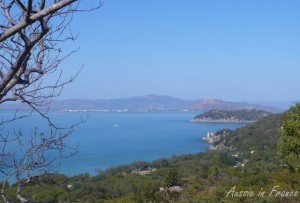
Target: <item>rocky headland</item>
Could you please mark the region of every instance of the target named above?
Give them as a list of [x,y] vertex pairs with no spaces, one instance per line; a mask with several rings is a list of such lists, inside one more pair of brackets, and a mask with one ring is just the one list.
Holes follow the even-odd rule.
[[257,121],[271,114],[273,114],[272,113],[262,110],[255,109],[235,110],[224,110],[214,109],[198,115],[194,117],[191,121],[194,122],[219,122],[240,123],[252,123]]

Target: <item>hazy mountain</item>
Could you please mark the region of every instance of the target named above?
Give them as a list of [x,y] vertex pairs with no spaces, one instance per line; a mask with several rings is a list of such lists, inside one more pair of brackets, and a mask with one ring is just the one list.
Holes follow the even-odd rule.
[[150,95],[142,96],[118,99],[98,100],[81,100],[77,99],[60,101],[55,101],[51,104],[51,108],[56,109],[72,109],[103,110],[122,110],[126,109],[129,111],[180,111],[184,110],[199,111],[204,111],[213,109],[228,110],[255,109],[259,109],[268,111],[273,112],[278,112],[279,110],[275,108],[266,106],[253,104],[249,104],[244,102],[230,102],[216,99],[202,100],[184,100],[168,96]]
[[272,107],[268,106],[254,104],[250,104],[245,102],[230,102],[217,99],[209,99],[207,100],[203,100],[199,102],[195,102],[191,104],[190,103],[189,109],[194,110],[201,110],[206,111],[214,109],[225,110],[234,110],[253,109],[258,109],[267,111],[272,112],[279,112],[281,111],[277,108]]
[[[152,95],[141,96],[135,97],[115,99],[100,99],[96,100],[80,99],[73,99],[58,101],[59,100],[54,101],[49,105],[50,109],[57,110],[86,110],[113,111],[123,110],[132,111],[188,111],[205,111],[213,109],[228,110],[255,109],[259,109],[272,112],[277,112],[281,111],[276,108],[260,105],[253,104],[249,104],[244,102],[230,102],[217,99],[201,100],[184,100],[168,96],[161,96],[152,94]],[[27,107],[23,104],[11,103],[1,104],[1,109],[9,109],[18,108],[23,109]]]
[[126,98],[115,99],[101,100],[84,100],[76,99],[60,101],[54,101],[51,105],[52,108],[57,109],[88,109],[109,110],[117,110],[126,109],[129,111],[133,111],[156,110],[176,110],[186,108],[192,101],[183,100],[175,98],[168,96],[146,95],[147,96],[142,96]]

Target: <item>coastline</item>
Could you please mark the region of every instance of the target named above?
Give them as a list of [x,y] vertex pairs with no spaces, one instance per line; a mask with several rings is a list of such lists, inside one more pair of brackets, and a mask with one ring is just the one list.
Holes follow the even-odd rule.
[[[157,160],[163,158],[170,158],[174,155],[194,154],[202,152],[208,151],[208,144],[199,140],[203,134],[204,136],[209,131],[217,131],[224,128],[235,129],[244,125],[239,123],[211,123],[205,124],[188,122],[193,118],[195,113],[191,112],[181,112],[177,113],[171,112],[142,112],[136,113],[128,112],[124,113],[106,112],[90,113],[88,122],[76,128],[70,140],[72,146],[76,146],[80,143],[78,149],[79,153],[75,156],[64,159],[61,165],[60,170],[63,174],[72,175],[87,173],[94,175],[100,170],[104,170],[113,166],[117,166],[139,161],[143,160],[148,162]],[[39,131],[48,132],[48,127],[41,118],[37,114],[33,114],[31,117],[23,120],[17,120],[14,124],[24,132],[30,132],[30,126],[39,126]],[[67,126],[70,123],[75,122],[81,117],[81,112],[68,113],[62,112],[53,112],[52,117],[58,124]],[[14,115],[14,111],[4,115],[9,117]]]
[[256,122],[255,120],[247,121],[243,120],[239,120],[225,119],[219,119],[215,120],[211,119],[193,119],[189,121],[193,122],[206,123],[251,123]]

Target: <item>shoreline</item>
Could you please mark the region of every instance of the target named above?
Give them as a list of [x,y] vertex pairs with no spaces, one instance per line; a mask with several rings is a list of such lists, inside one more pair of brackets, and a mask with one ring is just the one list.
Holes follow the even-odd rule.
[[220,119],[216,120],[208,119],[193,119],[189,121],[193,122],[206,123],[252,123],[257,121],[250,121],[238,120],[234,120]]

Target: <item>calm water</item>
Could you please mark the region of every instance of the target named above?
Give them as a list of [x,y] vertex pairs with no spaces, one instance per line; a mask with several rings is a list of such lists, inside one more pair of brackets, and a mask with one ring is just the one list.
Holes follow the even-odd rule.
[[[71,137],[71,145],[75,147],[78,143],[78,153],[76,156],[63,160],[60,172],[72,175],[85,172],[95,174],[97,169],[104,169],[113,166],[130,163],[136,161],[152,161],[161,158],[184,154],[201,152],[207,150],[208,144],[201,141],[201,137],[206,136],[207,131],[215,131],[219,129],[226,128],[234,129],[244,124],[228,123],[195,123],[188,121],[194,117],[197,113],[121,113],[102,113],[96,112],[94,113],[88,113],[89,118],[87,122],[77,127]],[[38,126],[41,131],[47,129],[44,120],[37,115],[34,115],[29,119],[17,121],[14,125],[15,129],[21,128],[24,133],[31,131],[29,126]],[[88,114],[76,113],[68,113],[53,113],[52,117],[56,123],[66,125],[74,123],[79,120],[81,116],[85,116]],[[10,113],[2,113],[2,117],[7,117]]]

